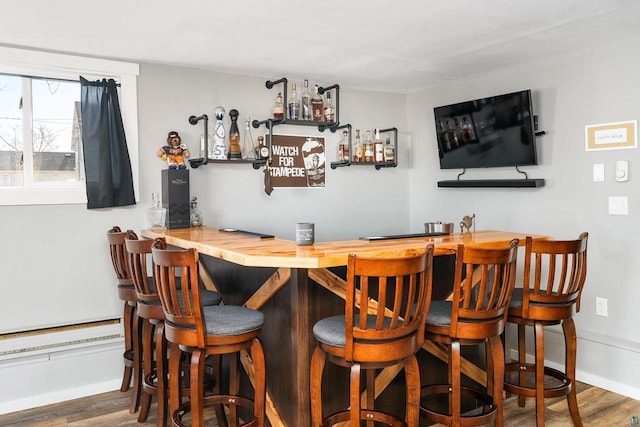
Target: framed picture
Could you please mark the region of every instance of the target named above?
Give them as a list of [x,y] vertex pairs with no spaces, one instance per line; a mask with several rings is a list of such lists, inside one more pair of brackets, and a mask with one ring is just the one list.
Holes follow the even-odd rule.
[[[273,134],[273,140],[271,144],[271,164],[270,169],[272,186],[282,188],[325,188],[326,159],[324,138],[312,136],[282,135]],[[269,134],[265,134],[265,141],[269,144]]]
[[585,137],[586,151],[607,150],[633,148],[637,148],[637,120],[632,121],[620,122],[585,126]]

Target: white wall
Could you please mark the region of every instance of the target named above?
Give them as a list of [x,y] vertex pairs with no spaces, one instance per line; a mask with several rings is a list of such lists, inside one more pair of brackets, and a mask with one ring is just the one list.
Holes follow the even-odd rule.
[[[412,229],[429,220],[459,222],[463,215],[475,213],[477,229],[494,229],[546,234],[559,238],[576,238],[581,231],[590,232],[588,277],[582,300],[582,309],[576,318],[579,340],[578,368],[581,379],[640,398],[640,332],[637,326],[637,303],[640,299],[640,289],[637,285],[640,274],[640,249],[633,243],[640,230],[640,211],[638,207],[640,155],[639,149],[585,152],[584,126],[588,125],[640,119],[640,86],[636,83],[640,68],[640,57],[635,54],[640,38],[631,39],[551,59],[533,58],[529,64],[516,66],[440,88],[407,96],[408,128],[412,131],[416,151],[409,181],[411,189],[410,206]],[[537,139],[540,165],[521,168],[532,178],[546,178],[546,186],[538,189],[437,189],[437,181],[455,179],[458,171],[440,171],[438,161],[432,107],[523,89],[532,89],[534,111],[539,117],[540,129],[548,133]],[[468,171],[464,178],[521,178],[514,169],[496,169]],[[608,196],[627,196],[629,200],[629,216],[608,216]],[[616,160],[629,160],[632,179],[625,183],[614,182],[613,168]],[[593,163],[605,163],[605,183],[592,183]],[[595,316],[595,296],[608,299],[608,317]],[[563,353],[549,352],[551,362],[563,362]],[[551,347],[561,345],[557,337],[550,337]]]

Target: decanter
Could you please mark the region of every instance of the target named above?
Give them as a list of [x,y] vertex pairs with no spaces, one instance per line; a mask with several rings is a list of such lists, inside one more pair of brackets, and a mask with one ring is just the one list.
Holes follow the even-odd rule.
[[166,208],[162,207],[161,204],[160,193],[156,192],[152,192],[152,205],[147,211],[147,216],[149,228],[152,230],[165,230]]
[[191,200],[190,207],[190,223],[191,227],[198,227],[202,226],[202,216],[200,211],[197,206],[197,197],[194,196]]

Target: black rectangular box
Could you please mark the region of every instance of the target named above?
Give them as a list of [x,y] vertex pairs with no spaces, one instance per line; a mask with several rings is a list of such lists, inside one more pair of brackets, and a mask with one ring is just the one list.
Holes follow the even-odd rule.
[[186,228],[190,227],[190,200],[189,169],[166,169],[162,171],[162,205],[167,209],[166,222],[167,229]]

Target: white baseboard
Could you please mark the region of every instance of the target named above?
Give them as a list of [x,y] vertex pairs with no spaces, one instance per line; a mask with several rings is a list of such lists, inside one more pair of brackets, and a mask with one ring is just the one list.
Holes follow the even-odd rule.
[[[640,357],[640,349],[637,343],[622,340],[586,331],[579,331],[578,342],[578,365],[576,371],[576,379],[581,382],[607,390],[640,401],[640,387],[621,382],[625,380],[633,381],[632,377],[613,379],[597,373],[581,369],[581,365],[587,365],[586,361],[581,361],[581,357],[591,357],[591,352],[587,351],[581,355],[580,348],[590,347],[588,349],[605,349],[598,352],[593,352],[594,356],[598,358],[597,354],[604,353],[608,355],[610,360],[624,361],[624,363],[631,365],[625,370],[617,370],[621,372],[633,373],[637,372],[633,361]],[[561,364],[545,358],[545,365],[552,368],[562,371],[564,370],[564,360]],[[545,328],[545,333],[562,335],[562,329],[558,327]],[[517,349],[510,348],[508,353],[512,361],[518,359]],[[534,355],[528,353],[526,359],[528,363],[534,363]],[[607,364],[599,365],[605,370]]]
[[90,384],[74,388],[67,388],[56,391],[44,393],[10,401],[6,401],[0,402],[0,415],[51,404],[58,403],[79,398],[112,391],[116,390],[120,388],[122,379],[120,378],[100,383]]

